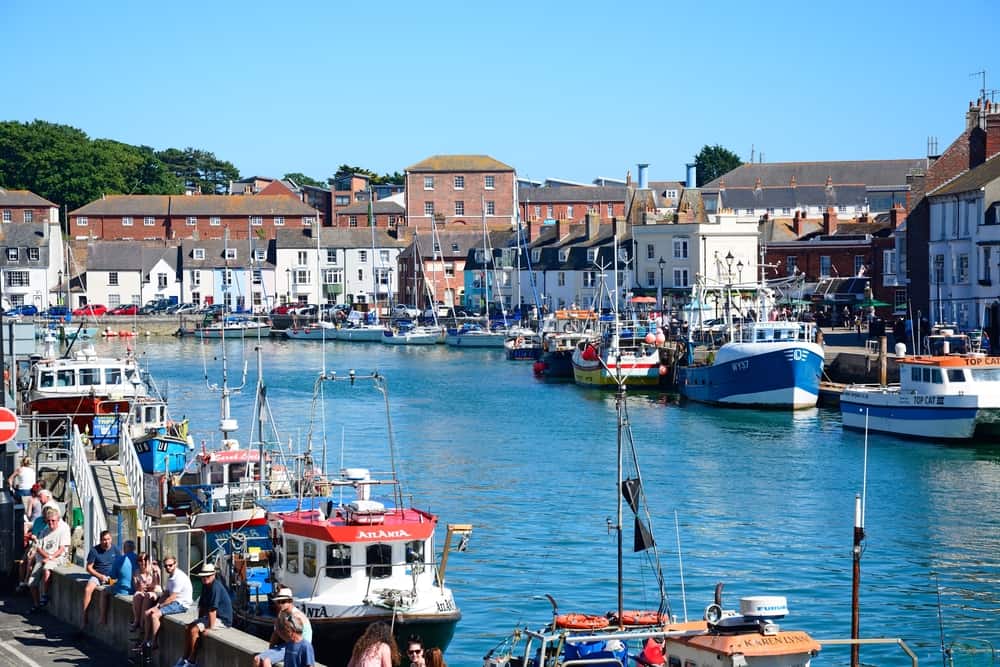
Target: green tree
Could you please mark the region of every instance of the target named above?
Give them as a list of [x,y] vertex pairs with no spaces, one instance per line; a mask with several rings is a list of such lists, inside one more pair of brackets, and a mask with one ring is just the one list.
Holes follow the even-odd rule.
[[326,187],[327,184],[307,176],[299,172],[295,172],[291,173],[287,173],[281,178],[284,180],[291,180],[300,185],[306,185],[316,187]]
[[386,174],[380,175],[370,170],[364,168],[351,166],[346,164],[341,164],[338,168],[333,178],[334,179],[346,174],[360,174],[368,176],[373,184],[389,184],[404,185],[404,175],[397,171],[392,174]]
[[717,144],[713,146],[705,145],[694,159],[697,171],[697,186],[700,187],[704,184],[712,181],[730,171],[742,165],[742,161],[737,154]]
[[239,179],[239,171],[232,163],[220,160],[211,152],[188,147],[182,150],[171,148],[155,153],[156,157],[164,163],[169,171],[182,181],[185,186],[196,188],[203,194],[226,194],[230,181]]

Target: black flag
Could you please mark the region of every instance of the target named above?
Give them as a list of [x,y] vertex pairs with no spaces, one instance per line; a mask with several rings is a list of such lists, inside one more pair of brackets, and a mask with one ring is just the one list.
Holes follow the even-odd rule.
[[639,552],[649,548],[655,545],[655,541],[649,528],[636,516],[634,524],[634,552]]
[[639,502],[642,493],[641,480],[629,478],[624,480],[621,485],[623,498],[628,504],[634,514],[638,513]]

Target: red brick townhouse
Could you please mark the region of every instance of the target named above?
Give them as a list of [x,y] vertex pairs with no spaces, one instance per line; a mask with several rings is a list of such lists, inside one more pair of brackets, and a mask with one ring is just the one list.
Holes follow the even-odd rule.
[[448,228],[459,227],[481,229],[483,218],[490,229],[512,229],[516,221],[517,210],[516,175],[514,168],[485,155],[441,155],[430,157],[405,169],[405,204],[407,225],[421,233],[429,233],[433,221]]
[[164,195],[108,195],[68,213],[68,230],[71,238],[88,238],[110,240],[222,239],[227,229],[231,239],[249,239],[251,234],[260,239],[273,239],[277,229],[310,227],[316,223],[318,214],[316,210],[296,198],[282,195],[230,196],[220,195],[169,196]]
[[528,223],[559,220],[575,223],[584,221],[588,213],[597,213],[602,223],[609,223],[616,218],[624,218],[625,212],[626,186],[563,186],[535,187],[520,187],[518,193],[521,219]]
[[59,218],[59,206],[27,190],[8,190],[0,187],[0,223],[6,224],[15,223],[42,223],[57,222]]
[[[374,201],[371,214],[376,228],[392,230],[405,225],[405,212],[403,206],[391,200]],[[339,210],[337,216],[336,226],[343,228],[364,228],[369,226],[368,201],[354,203]]]

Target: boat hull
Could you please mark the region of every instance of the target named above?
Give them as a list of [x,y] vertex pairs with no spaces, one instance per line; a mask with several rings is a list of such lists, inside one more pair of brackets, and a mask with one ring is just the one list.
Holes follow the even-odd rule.
[[252,328],[238,327],[227,328],[223,331],[221,328],[203,329],[196,329],[194,335],[199,338],[206,339],[218,339],[225,338],[258,337],[269,337],[271,333],[270,325]]
[[383,327],[346,327],[336,330],[336,340],[358,342],[378,342],[382,340],[384,333],[387,329]]
[[543,352],[540,359],[542,365],[539,374],[542,377],[548,380],[574,380],[574,373],[572,359],[572,350],[561,349],[555,351]]
[[434,345],[438,343],[440,336],[438,333],[430,332],[417,332],[395,333],[388,331],[383,335],[382,342],[389,345]]
[[591,359],[579,346],[572,355],[573,378],[577,385],[604,387],[617,387],[618,378],[622,378],[629,387],[644,386],[649,387],[658,386],[661,381],[659,348],[648,348],[648,352],[636,354],[631,348],[614,354],[609,348],[602,348],[600,352],[601,357]]
[[453,347],[474,348],[504,348],[505,335],[502,333],[483,333],[461,333],[457,334],[449,333],[446,337],[446,344]]
[[285,329],[285,334],[286,338],[294,340],[310,340],[329,341],[336,340],[335,327],[307,326],[302,328]]
[[925,396],[917,394],[902,393],[897,390],[874,388],[851,388],[844,391],[841,397],[841,411],[843,427],[851,429],[872,431],[933,440],[968,440],[977,437],[997,438],[1000,434],[1000,408],[979,408],[975,396]]
[[730,343],[720,349],[719,356],[713,364],[682,367],[678,369],[678,384],[681,395],[692,401],[735,407],[757,407],[781,409],[801,409],[815,407],[823,365],[822,348],[812,343],[790,343],[786,345],[769,344],[761,346],[753,343],[741,344]]

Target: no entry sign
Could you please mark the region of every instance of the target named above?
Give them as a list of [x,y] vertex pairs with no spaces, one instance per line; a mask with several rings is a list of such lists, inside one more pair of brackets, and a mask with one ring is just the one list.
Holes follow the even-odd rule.
[[11,410],[5,407],[0,407],[0,444],[4,444],[14,439],[19,427],[19,422],[16,414]]

